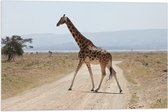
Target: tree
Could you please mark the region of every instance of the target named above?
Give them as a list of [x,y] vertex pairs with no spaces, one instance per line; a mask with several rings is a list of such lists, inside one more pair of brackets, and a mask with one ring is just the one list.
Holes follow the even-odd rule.
[[24,51],[23,50],[24,47],[29,48],[33,48],[33,46],[29,46],[25,44],[28,43],[32,43],[32,39],[31,38],[25,39],[21,38],[21,36],[15,35],[14,35],[11,37],[6,36],[6,37],[4,40],[3,37],[1,42],[3,46],[1,49],[2,49],[2,54],[6,55],[8,58],[7,60],[10,61],[15,58],[13,57],[16,55],[20,56],[23,55]]

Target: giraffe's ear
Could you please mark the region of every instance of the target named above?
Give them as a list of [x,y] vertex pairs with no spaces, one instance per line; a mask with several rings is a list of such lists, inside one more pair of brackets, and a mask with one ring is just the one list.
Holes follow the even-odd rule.
[[65,14],[62,16],[65,17]]

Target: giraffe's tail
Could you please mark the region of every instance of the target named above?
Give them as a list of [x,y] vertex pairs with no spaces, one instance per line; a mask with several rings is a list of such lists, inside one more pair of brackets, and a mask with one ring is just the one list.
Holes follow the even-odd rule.
[[108,80],[112,78],[113,69],[112,66],[112,60],[110,60],[108,64],[108,67],[107,67],[109,70],[110,74],[109,75],[109,79]]
[[112,77],[112,69],[113,69],[111,65],[109,69],[110,72],[109,79],[113,78]]
[[108,81],[109,80],[112,78],[113,69],[112,64],[112,56],[109,52],[109,59],[110,57],[107,67],[109,70],[110,72]]

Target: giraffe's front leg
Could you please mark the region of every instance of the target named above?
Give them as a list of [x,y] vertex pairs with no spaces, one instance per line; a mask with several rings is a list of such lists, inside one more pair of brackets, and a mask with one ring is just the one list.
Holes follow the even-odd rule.
[[101,79],[100,82],[99,86],[98,87],[95,91],[95,92],[99,92],[98,91],[100,88],[102,83],[105,76],[105,74],[103,74]]
[[94,91],[94,85],[93,74],[91,68],[90,63],[86,63],[88,69],[90,74],[92,84],[92,88],[91,91]]
[[76,70],[72,81],[69,89],[67,90],[72,90],[72,88],[75,78],[77,74],[77,73],[81,67],[83,63],[83,60],[80,59]]
[[106,74],[105,70],[105,66],[101,65],[102,76],[98,87],[95,91],[95,92],[99,92],[98,91],[100,88],[104,78]]

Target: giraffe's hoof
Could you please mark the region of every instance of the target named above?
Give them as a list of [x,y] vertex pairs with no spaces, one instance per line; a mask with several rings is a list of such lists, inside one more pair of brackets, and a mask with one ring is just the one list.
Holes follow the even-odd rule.
[[71,91],[73,89],[70,88],[67,90]]
[[120,93],[122,93],[122,90],[120,90]]
[[96,92],[98,92],[97,88],[94,92],[98,93]]
[[94,91],[94,89],[91,89],[91,91]]

